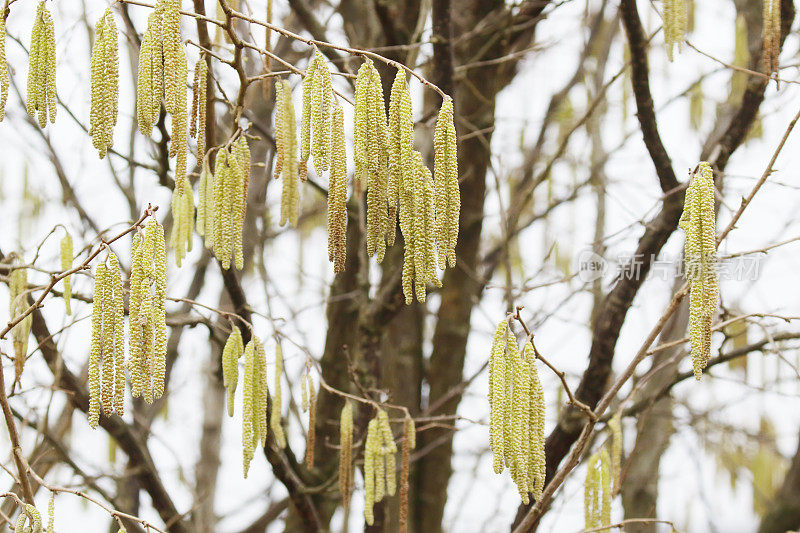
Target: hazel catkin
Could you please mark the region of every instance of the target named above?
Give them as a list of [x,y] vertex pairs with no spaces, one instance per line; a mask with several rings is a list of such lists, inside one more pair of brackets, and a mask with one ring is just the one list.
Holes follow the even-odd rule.
[[[27,311],[29,304],[27,274],[27,268],[16,268],[11,272],[9,282],[9,318],[13,320]],[[32,323],[32,316],[29,314],[13,327],[11,331],[14,351],[15,382],[18,382],[21,377],[27,357],[27,349]]]
[[[237,268],[241,269],[243,265],[242,234],[247,204],[247,196],[250,176],[251,156],[246,136],[242,133],[237,140],[232,142],[230,148],[221,147],[217,152],[213,182],[214,209],[213,222],[213,251],[224,269],[228,269],[233,259]],[[207,241],[211,235],[207,227],[205,232]],[[209,188],[206,184],[206,196]]]
[[27,89],[26,110],[30,116],[37,116],[39,127],[44,128],[49,117],[51,123],[55,121],[57,100],[56,91],[56,70],[55,37],[53,21],[50,13],[45,5],[45,1],[41,0],[38,5],[31,36],[28,80]]
[[383,500],[385,494],[394,495],[396,485],[395,476],[395,454],[397,450],[386,412],[382,409],[378,408],[376,415],[368,424],[364,455],[365,503],[364,514],[366,523],[371,526],[374,522],[373,505]]
[[242,337],[240,329],[234,326],[224,346],[221,359],[223,376],[223,384],[226,389],[227,395],[227,408],[229,417],[233,417],[235,393],[238,382],[238,360],[243,355],[244,349]]
[[130,333],[129,340],[129,363],[131,375],[131,393],[134,398],[142,396],[149,404],[163,394],[166,363],[166,333],[165,310],[166,282],[166,255],[163,228],[155,219],[150,219],[142,232],[138,230],[133,240],[129,314]]
[[255,450],[259,443],[266,446],[267,430],[267,403],[268,393],[266,377],[266,365],[265,352],[263,346],[257,337],[253,336],[244,349],[245,362],[243,384],[243,425],[242,432],[244,477],[246,478],[249,470],[250,463],[254,456]]
[[681,50],[687,25],[687,15],[686,0],[664,0],[663,14],[665,39],[666,49],[669,61],[673,61],[674,55],[673,47],[677,46],[679,53]]
[[194,68],[194,81],[192,85],[192,114],[190,122],[190,136],[197,139],[197,160],[203,160],[206,154],[206,117],[208,65],[205,56],[201,55]]
[[411,450],[416,449],[416,428],[414,420],[407,414],[404,420],[403,431],[403,440],[401,448],[401,463],[400,482],[398,532],[403,533],[407,532],[408,510],[409,477],[410,469],[410,460]]
[[348,510],[352,488],[352,456],[353,434],[353,415],[352,404],[346,400],[340,415],[340,446],[339,469],[339,477],[338,481],[343,507]]
[[335,273],[343,272],[345,268],[346,252],[346,237],[348,217],[346,205],[347,199],[347,167],[343,118],[343,110],[339,104],[335,101],[332,116],[331,139],[331,169],[329,183],[327,213],[328,235],[328,251],[329,261],[333,262]]
[[280,224],[284,225],[288,222],[292,227],[297,225],[300,201],[299,192],[299,174],[297,158],[297,144],[296,121],[290,86],[287,81],[276,81],[275,127],[276,135],[276,155],[274,175],[275,179],[282,177],[281,209]]
[[113,145],[113,129],[117,121],[119,81],[118,46],[117,28],[111,9],[107,8],[105,12],[96,24],[95,41],[92,48],[91,61],[91,95],[90,128],[89,132],[92,137],[93,145],[97,150],[101,159],[106,156],[107,150]]
[[[62,271],[66,271],[72,269],[73,253],[73,245],[72,236],[66,231],[65,234],[60,243],[60,253],[61,267]],[[68,275],[63,278],[63,297],[65,304],[65,311],[67,315],[71,315],[71,275]]]
[[595,529],[610,525],[611,499],[610,460],[608,451],[604,448],[591,456],[588,462],[587,474],[584,487],[584,503],[585,529]]
[[456,263],[455,250],[459,228],[460,204],[460,195],[458,179],[457,152],[457,141],[453,115],[453,101],[448,95],[444,99],[440,109],[434,133],[434,176],[436,207],[436,238],[438,246],[438,256],[439,266],[442,270],[448,265],[452,268]]
[[275,369],[274,386],[270,410],[270,417],[269,424],[277,445],[280,448],[285,448],[287,444],[283,428],[281,424],[281,414],[282,394],[281,377],[283,373],[283,358],[281,344],[277,343],[275,353]]
[[762,66],[765,74],[769,76],[777,72],[779,66],[779,62],[781,31],[781,4],[780,0],[762,0],[762,14],[763,26],[762,35],[763,45]]
[[5,114],[5,106],[7,102],[9,85],[9,81],[7,59],[5,49],[5,13],[0,13],[0,122],[3,121]]
[[707,162],[701,162],[693,176],[685,196],[684,210],[678,224],[686,233],[685,250],[685,264],[686,276],[690,286],[690,317],[689,321],[690,337],[690,348],[695,377],[699,380],[710,356],[711,340],[711,326],[718,302],[718,277],[716,263],[715,192],[712,168]]

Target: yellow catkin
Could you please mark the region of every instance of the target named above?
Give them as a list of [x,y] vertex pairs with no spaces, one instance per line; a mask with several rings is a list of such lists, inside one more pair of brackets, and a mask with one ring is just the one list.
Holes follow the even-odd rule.
[[438,256],[439,266],[442,270],[448,265],[452,268],[456,263],[455,248],[458,239],[460,208],[460,195],[458,179],[457,152],[457,140],[454,122],[453,101],[448,95],[443,101],[438,117],[434,133],[434,175],[436,206],[436,238],[438,245]]
[[426,284],[431,283],[438,286],[440,282],[436,274],[435,217],[434,186],[430,171],[423,165],[421,154],[413,150],[411,160],[413,171],[407,174],[403,169],[400,186],[400,227],[405,242],[404,259],[402,275],[402,285],[406,303],[410,304],[415,297],[420,302],[426,302]]
[[[217,151],[213,185],[213,232],[205,228],[207,246],[209,237],[213,234],[213,252],[224,268],[228,269],[233,261],[240,270],[243,266],[242,234],[247,204],[247,195],[250,177],[251,155],[246,137],[242,134],[229,149],[222,147]],[[209,189],[206,183],[206,203]]]
[[307,374],[308,411],[309,413],[305,460],[306,467],[310,469],[314,467],[315,455],[316,433],[316,390],[310,374]]
[[529,503],[528,471],[529,472],[528,462],[530,454],[530,444],[529,440],[531,408],[530,395],[530,361],[525,358],[523,354],[517,351],[512,362],[513,374],[513,396],[511,420],[511,443],[512,477],[516,484],[523,503]]
[[328,170],[329,162],[330,125],[331,103],[333,95],[330,71],[326,59],[320,51],[315,48],[315,59],[316,65],[314,77],[313,91],[311,101],[312,105],[311,114],[311,151],[314,161],[315,173],[320,174]]
[[584,503],[585,529],[594,529],[610,525],[611,503],[612,496],[611,489],[610,459],[607,451],[604,447],[601,451],[595,453],[589,458],[587,474],[584,487]]
[[401,199],[402,185],[403,181],[413,181],[415,171],[413,163],[413,114],[410,94],[404,71],[398,70],[391,89],[388,118],[387,155],[388,174],[387,179],[388,225],[387,244],[393,245],[395,234],[396,218],[398,211],[398,203]]
[[509,328],[506,334],[506,346],[505,355],[506,359],[505,372],[505,404],[502,411],[503,421],[504,461],[511,471],[512,478],[516,479],[515,473],[515,451],[513,439],[513,422],[514,404],[516,399],[514,396],[514,362],[519,356],[516,338],[512,330]]
[[139,131],[144,135],[150,135],[155,124],[158,120],[164,88],[163,71],[163,48],[162,30],[164,13],[166,5],[164,0],[159,0],[148,18],[147,28],[141,39],[137,76],[137,119]]
[[267,425],[266,421],[268,392],[266,380],[266,364],[264,348],[259,339],[254,336],[244,349],[245,363],[243,385],[243,425],[242,432],[244,477],[246,478],[257,446],[260,441],[265,445],[266,439]]
[[46,533],[54,533],[55,515],[55,492],[51,492],[51,493],[48,505],[48,521],[46,531]]
[[340,442],[339,479],[338,481],[343,507],[348,510],[352,488],[352,455],[353,433],[353,415],[352,404],[346,400],[340,416]]
[[677,45],[678,51],[681,52],[684,37],[687,25],[687,13],[686,0],[664,0],[663,14],[665,41],[667,54],[670,62],[673,61],[674,55],[673,49]]
[[545,422],[546,412],[544,394],[535,363],[535,351],[532,344],[529,340],[524,346],[523,354],[529,365],[531,383],[529,391],[530,411],[529,428],[527,436],[529,443],[530,455],[528,459],[528,467],[527,480],[528,490],[533,493],[533,497],[537,501],[541,499],[546,473],[545,438]]
[[243,355],[244,349],[240,328],[234,326],[224,346],[221,361],[222,359],[223,382],[227,392],[227,407],[229,416],[233,417],[235,393],[238,382],[238,360]]
[[274,436],[276,443],[279,448],[286,448],[286,440],[283,428],[281,424],[281,412],[282,396],[281,377],[283,373],[283,358],[281,346],[277,343],[275,353],[275,369],[274,386],[270,411],[270,428]]
[[369,256],[375,255],[379,263],[385,255],[387,233],[390,231],[388,213],[388,155],[387,151],[388,127],[380,75],[371,60],[367,59],[359,70],[356,81],[354,125],[354,144],[355,176],[357,187],[367,189],[367,252]]
[[376,416],[368,424],[365,445],[363,470],[365,487],[364,515],[365,521],[368,525],[373,525],[374,521],[373,507],[376,502],[376,460],[380,453],[381,443],[380,431],[378,425],[378,420]]
[[91,427],[96,427],[99,421],[100,406],[106,416],[116,413],[120,415],[124,414],[124,397],[125,375],[123,287],[119,263],[115,255],[110,250],[105,261],[97,266],[95,273],[95,284],[92,317],[92,328],[89,365],[90,400],[89,422]]
[[141,396],[149,403],[163,395],[166,362],[166,333],[165,310],[166,280],[166,254],[163,227],[152,218],[147,224],[144,231],[138,232],[133,241],[129,313],[130,334],[129,339],[129,364],[132,385],[131,390],[133,398]]
[[[23,268],[19,268],[12,271],[9,282],[9,318],[13,320],[17,317],[22,315],[29,308],[28,301],[27,270]],[[11,331],[15,357],[15,381],[19,380],[22,374],[27,355],[28,339],[30,334],[32,323],[32,317],[29,313],[25,318],[20,321]]]
[[612,436],[611,449],[611,471],[613,483],[613,494],[619,493],[620,488],[621,466],[623,451],[623,446],[621,422],[621,411],[617,411],[608,422],[608,426]]
[[[71,235],[67,232],[66,232],[60,243],[60,253],[61,267],[62,271],[66,271],[72,269],[73,253],[73,243]],[[63,297],[65,304],[65,311],[67,315],[71,315],[71,275],[68,275],[63,278]]]
[[300,151],[300,165],[299,172],[304,180],[307,170],[307,162],[310,157],[311,136],[312,124],[312,110],[313,104],[314,88],[318,78],[316,54],[308,65],[302,87],[302,111]]
[[503,411],[506,405],[505,390],[506,360],[505,354],[508,329],[508,322],[504,320],[497,325],[490,354],[489,371],[489,394],[488,392],[490,411],[490,446],[493,453],[493,466],[495,473],[500,474],[506,465],[504,461],[503,418]]
[[718,295],[718,281],[716,263],[715,197],[713,172],[709,164],[701,161],[686,192],[684,210],[679,222],[686,235],[685,249],[686,275],[690,285],[690,338],[691,354],[695,377],[699,380],[710,356],[711,338],[711,324],[717,307]]
[[50,13],[47,9],[44,0],[42,0],[38,6],[31,35],[29,66],[27,89],[26,110],[30,116],[37,116],[39,126],[44,128],[49,117],[51,123],[55,121],[57,97],[56,92],[56,72],[55,37],[53,21]]
[[0,122],[3,121],[5,114],[5,106],[7,102],[9,85],[9,80],[6,53],[5,50],[5,13],[0,13]]
[[780,42],[781,25],[780,0],[763,0],[763,6],[762,14],[763,26],[762,36],[763,40],[763,53],[762,60],[764,72],[769,76],[778,71],[779,64]]
[[36,507],[30,504],[26,504],[24,508],[22,509],[15,525],[14,533],[41,533],[42,529],[42,523],[40,514]]
[[281,210],[280,225],[288,223],[293,226],[297,225],[300,201],[299,192],[299,174],[297,158],[297,143],[296,122],[290,84],[286,81],[276,81],[275,125],[276,137],[276,157],[274,178],[282,177]]
[[196,230],[198,234],[205,237],[206,247],[213,248],[213,234],[214,198],[214,176],[210,169],[209,154],[206,154],[202,161],[200,177],[198,184],[198,198],[196,214]]
[[206,117],[208,65],[205,56],[201,55],[194,68],[194,80],[192,86],[192,114],[190,122],[190,136],[197,139],[197,150],[196,152],[198,160],[203,160],[206,152]]
[[104,14],[96,24],[95,41],[92,48],[91,61],[91,94],[90,127],[89,133],[92,137],[93,145],[98,151],[100,158],[105,157],[107,150],[113,145],[113,129],[117,121],[119,82],[118,40],[116,24],[111,9],[107,8]]
[[335,274],[345,270],[346,252],[347,211],[346,207],[347,197],[347,165],[345,145],[343,110],[339,104],[335,101],[332,116],[331,139],[331,170],[330,174],[327,212],[328,234],[328,249],[329,261],[333,262]]
[[390,496],[394,496],[396,489],[396,479],[395,456],[397,448],[388,419],[388,416],[384,410],[379,410],[378,414],[379,426],[383,440],[381,444],[381,452],[384,457],[386,462],[385,475],[386,493]]
[[181,263],[187,252],[191,251],[193,243],[193,231],[195,211],[192,191],[190,187],[186,186],[179,190],[176,188],[173,193],[171,210],[172,208],[173,222],[170,238],[170,246],[174,251],[176,265],[180,267]]
[[410,460],[411,450],[416,448],[416,429],[414,421],[411,417],[407,415],[404,420],[403,435],[403,440],[401,450],[400,496],[399,509],[398,532],[403,533],[407,532],[408,510],[409,477],[410,469]]

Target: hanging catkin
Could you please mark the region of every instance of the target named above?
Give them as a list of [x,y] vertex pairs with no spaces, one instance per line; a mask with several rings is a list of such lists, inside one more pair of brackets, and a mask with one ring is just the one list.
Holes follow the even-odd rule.
[[[60,253],[61,267],[62,271],[66,271],[72,269],[73,253],[73,243],[72,238],[68,231],[66,232],[60,243]],[[65,304],[65,311],[67,315],[71,315],[71,275],[68,275],[63,278],[63,297]]]
[[113,145],[113,129],[117,121],[119,82],[118,47],[117,29],[111,9],[107,8],[104,14],[98,21],[96,25],[95,40],[92,50],[91,59],[91,95],[90,128],[89,132],[92,137],[93,145],[97,150],[101,159],[106,156],[107,150]]
[[345,270],[346,250],[347,211],[346,207],[347,197],[347,165],[345,145],[343,110],[339,104],[335,101],[332,117],[330,157],[331,161],[327,212],[328,234],[328,249],[329,261],[333,262],[335,274]]
[[691,354],[695,377],[699,380],[710,356],[711,338],[711,324],[717,307],[718,293],[718,282],[716,266],[716,235],[714,202],[715,204],[715,192],[712,168],[707,162],[701,162],[693,176],[686,192],[684,210],[678,224],[686,233],[685,250],[685,259],[686,275],[690,285],[690,338]]
[[38,5],[31,36],[26,108],[28,114],[32,117],[38,113],[38,123],[41,128],[45,127],[48,117],[51,123],[55,121],[57,100],[56,91],[56,72],[55,37],[53,21],[50,13],[42,0]]
[[315,455],[316,431],[316,390],[310,372],[310,367],[307,365],[306,372],[302,379],[302,410],[309,412],[308,423],[308,428],[306,442],[305,464],[307,468],[311,469],[314,465]]
[[545,408],[543,391],[535,363],[535,349],[530,341],[526,342],[521,353],[517,347],[516,340],[505,319],[497,327],[492,346],[489,365],[490,444],[493,454],[493,469],[498,474],[508,467],[523,502],[528,504],[530,492],[538,500],[541,496],[545,477],[544,432]]
[[[246,136],[242,134],[232,145],[230,149],[220,148],[217,153],[213,180],[214,202],[213,229],[213,248],[215,256],[220,260],[223,268],[228,269],[234,257],[236,267],[241,269],[243,265],[242,233],[247,203],[247,194],[250,176],[251,156]],[[209,229],[205,228],[206,238],[209,239]],[[206,195],[209,187],[206,186]]]
[[687,24],[687,15],[686,0],[664,0],[663,9],[663,17],[666,51],[670,62],[673,61],[674,55],[673,48],[677,45],[679,54],[681,51]]
[[353,433],[353,417],[352,404],[346,400],[340,415],[340,446],[339,469],[339,480],[338,478],[339,489],[342,499],[342,504],[345,509],[349,509],[349,505],[352,488],[352,455]]
[[587,474],[584,487],[584,503],[585,529],[593,529],[610,525],[611,497],[610,460],[608,451],[604,448],[600,451],[595,453],[589,458]]
[[172,197],[172,207],[173,225],[171,229],[170,240],[170,247],[174,249],[176,265],[180,268],[182,260],[186,255],[186,253],[192,250],[193,240],[193,230],[195,210],[193,200],[193,194],[190,186],[186,186],[179,190],[176,187]]
[[214,176],[210,168],[209,158],[210,153],[203,156],[200,177],[198,184],[198,197],[196,223],[196,229],[198,234],[205,237],[205,244],[207,248],[213,248],[213,243],[214,227],[213,223],[214,209]]
[[227,392],[227,407],[229,416],[233,417],[235,393],[238,382],[238,362],[244,351],[243,341],[240,329],[234,326],[223,348],[222,357],[223,383]]
[[140,50],[137,84],[137,113],[140,133],[150,135],[153,127],[158,120],[162,97],[165,109],[172,117],[172,132],[169,155],[176,158],[175,169],[175,192],[183,191],[185,181],[188,134],[187,104],[186,91],[188,72],[186,55],[181,36],[180,0],[159,0],[149,18],[146,31],[142,38]]
[[355,178],[359,188],[367,188],[367,252],[370,257],[375,255],[380,263],[385,255],[387,232],[395,230],[389,227],[387,189],[388,183],[387,120],[380,75],[371,60],[367,58],[360,68],[357,76],[355,94],[354,146]]
[[55,492],[51,492],[51,493],[48,505],[48,521],[46,531],[46,533],[54,533],[55,513]]
[[194,68],[194,80],[192,86],[192,113],[190,123],[190,136],[197,139],[197,160],[203,160],[206,153],[206,116],[207,94],[207,84],[208,66],[205,56],[201,55]]
[[404,71],[398,70],[391,89],[388,118],[387,159],[388,170],[387,185],[388,217],[388,225],[387,242],[390,246],[394,244],[397,211],[400,198],[402,180],[413,181],[414,176],[413,159],[413,114],[410,94]]
[[14,533],[41,533],[41,516],[36,507],[30,504],[26,504],[21,510],[15,525]]
[[281,424],[281,414],[282,394],[281,377],[283,373],[283,361],[282,350],[279,342],[276,346],[275,355],[276,359],[275,368],[274,387],[270,411],[270,428],[273,433],[276,443],[279,448],[286,448],[286,440],[283,428]]
[[266,368],[266,358],[263,346],[257,337],[253,336],[245,348],[244,353],[245,362],[243,384],[243,427],[242,432],[244,477],[246,478],[248,474],[250,463],[254,456],[255,450],[259,442],[264,446],[267,438],[267,402],[268,394]]
[[413,150],[410,176],[407,176],[404,168],[399,194],[400,214],[400,227],[405,243],[402,277],[402,285],[406,303],[409,304],[414,300],[414,294],[419,302],[426,302],[426,286],[429,282],[440,287],[440,281],[436,274],[435,217],[434,186],[430,171],[423,165],[421,154]]
[[301,135],[301,153],[299,173],[301,179],[305,180],[307,169],[307,164],[309,157],[313,157],[315,170],[318,175],[328,170],[329,157],[331,105],[333,94],[330,71],[324,56],[315,46],[313,60],[309,63],[303,83],[303,101]]
[[365,502],[364,514],[366,523],[371,526],[374,522],[373,505],[381,501],[386,494],[394,495],[396,487],[395,468],[395,454],[397,449],[388,420],[386,412],[382,409],[378,408],[376,415],[368,424],[364,456]]
[[[276,81],[275,127],[276,137],[276,154],[274,175],[275,179],[283,177],[281,200],[281,225],[288,223],[293,226],[297,225],[300,201],[299,194],[299,180],[297,154],[297,138],[295,113],[291,93],[291,87],[287,81]],[[304,85],[304,99],[306,89]]]
[[403,437],[401,452],[400,495],[398,529],[399,533],[403,533],[407,532],[408,510],[409,477],[410,469],[410,460],[411,450],[416,449],[416,429],[414,420],[407,414],[404,420]]
[[763,40],[763,53],[762,60],[764,72],[769,76],[777,72],[779,64],[781,24],[780,0],[763,0],[762,16],[763,24],[762,36]]
[[[27,272],[26,268],[17,268],[11,272],[9,283],[9,318],[13,320],[24,313],[29,308],[28,301]],[[18,382],[22,374],[26,360],[27,354],[28,339],[30,334],[32,323],[32,316],[29,314],[11,329],[15,358],[15,382]]]
[[3,121],[5,114],[5,106],[7,101],[9,85],[9,80],[6,53],[5,50],[5,22],[6,16],[5,12],[0,12],[0,122]]
[[92,318],[92,329],[89,366],[90,400],[89,422],[92,429],[98,426],[101,405],[106,416],[116,413],[122,416],[124,411],[125,366],[124,335],[123,287],[119,263],[115,254],[109,251],[106,261],[96,266]]
[[166,346],[167,342],[165,316],[166,272],[166,255],[163,228],[156,220],[152,219],[147,223],[144,231],[138,231],[133,240],[131,277],[130,278],[130,310],[129,319],[130,329],[129,348],[131,380],[131,391],[134,398],[142,396],[149,404],[163,394],[166,363]]
[[452,268],[456,263],[455,250],[459,228],[460,204],[460,194],[458,180],[457,153],[457,140],[453,114],[453,101],[448,95],[443,101],[438,117],[434,134],[434,178],[436,197],[436,229],[438,248],[439,267],[443,269],[448,265]]

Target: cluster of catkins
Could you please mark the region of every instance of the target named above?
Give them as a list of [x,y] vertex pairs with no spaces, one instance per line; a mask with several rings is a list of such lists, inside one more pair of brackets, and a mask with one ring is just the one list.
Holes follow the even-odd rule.
[[781,0],[763,0],[762,16],[763,24],[763,60],[762,58],[764,72],[769,76],[777,72],[779,64],[781,29]]
[[[457,161],[457,139],[454,125],[452,98],[445,96],[438,117],[434,134],[434,175],[424,166],[421,153],[413,149],[413,125],[412,101],[404,69],[399,69],[392,86],[387,116],[380,76],[371,59],[367,58],[358,71],[355,90],[354,131],[355,193],[366,191],[367,202],[366,227],[367,254],[382,262],[387,247],[394,244],[398,217],[405,245],[403,272],[403,288],[407,303],[417,300],[425,301],[427,283],[440,284],[435,268],[454,267],[460,208]],[[299,164],[296,160],[296,126],[290,88],[287,82],[276,83],[276,149],[275,177],[282,177],[281,223],[296,224],[299,206],[299,182],[305,179],[310,158],[317,174],[329,172],[328,217],[329,236],[328,251],[336,273],[345,269],[347,214],[347,169],[343,117],[343,111],[332,89],[330,69],[322,53],[316,49],[303,82]]]
[[[269,394],[267,379],[265,350],[260,340],[254,334],[244,347],[240,329],[234,326],[223,349],[222,359],[223,381],[227,391],[228,409],[229,416],[233,417],[235,393],[238,383],[239,374],[238,361],[243,355],[244,365],[242,409],[243,417],[242,439],[243,447],[243,470],[245,479],[258,444],[266,445],[268,434],[267,407]],[[269,426],[272,430],[278,446],[285,447],[286,443],[280,420],[281,404],[280,380],[283,370],[283,361],[279,345],[276,354],[275,389],[269,419]]]
[[686,233],[685,250],[685,259],[686,275],[690,285],[690,347],[695,377],[699,380],[710,357],[712,319],[716,311],[718,300],[718,276],[716,266],[715,188],[712,168],[707,162],[701,162],[693,176],[686,192],[684,210],[678,224]]
[[[94,428],[98,426],[101,406],[105,415],[117,414],[121,416],[124,412],[125,366],[123,286],[119,263],[115,254],[109,251],[105,261],[97,265],[95,275],[92,320],[92,331],[88,372],[90,389],[89,424]],[[131,321],[133,330],[133,314]]]
[[[9,286],[9,317],[13,318],[22,315],[28,308],[28,299],[27,270],[24,268],[16,268],[10,273]],[[32,316],[29,314],[11,329],[13,347],[15,355],[15,381],[19,380],[22,374],[27,355],[28,338],[30,334],[32,323]]]
[[167,341],[165,314],[166,280],[166,253],[163,227],[152,218],[147,224],[144,231],[137,232],[133,239],[132,255],[133,259],[130,280],[129,321],[130,326],[129,349],[131,380],[131,391],[134,398],[141,396],[149,403],[163,395],[164,387]]
[[[21,507],[20,513],[15,524],[14,533],[42,533],[42,520],[41,515],[34,505],[28,504]],[[48,524],[48,533],[52,532],[52,528]]]
[[681,52],[684,37],[687,27],[687,11],[686,0],[664,0],[663,5],[663,24],[665,37],[666,51],[670,62],[673,61],[674,55],[673,49],[677,45],[678,51]]
[[113,143],[113,129],[117,122],[118,106],[119,78],[118,43],[116,24],[111,9],[107,8],[104,14],[96,24],[95,40],[91,55],[91,83],[90,134],[101,159],[106,155],[108,149]]
[[[221,147],[216,153],[214,172],[210,171],[208,157],[204,158],[199,183],[199,195],[197,211],[197,232],[205,237],[205,246],[212,250],[224,269],[228,269],[233,258],[237,269],[243,268],[242,234],[247,204],[247,194],[250,177],[251,155],[246,135],[242,134],[228,146]],[[189,229],[187,238],[191,241],[191,233]],[[191,192],[189,196],[191,203]]]
[[499,474],[507,466],[525,504],[529,503],[529,493],[533,493],[534,499],[540,498],[544,484],[545,474],[544,433],[545,411],[544,394],[535,363],[535,350],[529,339],[520,353],[516,339],[506,319],[497,326],[492,346],[489,367],[490,442],[494,460],[494,471]]
[[585,529],[589,530],[609,526],[611,522],[611,501],[620,489],[622,451],[621,411],[617,411],[608,422],[607,426],[610,433],[611,440],[610,444],[611,452],[609,452],[606,446],[592,454],[588,461],[584,489],[584,503]]
[[364,516],[366,523],[371,526],[374,522],[373,505],[383,500],[385,495],[394,496],[396,489],[396,462],[395,455],[397,449],[386,412],[379,408],[377,414],[368,424],[364,455],[364,464],[363,469],[365,488]]
[[38,122],[40,127],[44,128],[49,117],[51,123],[55,121],[57,96],[56,91],[56,76],[55,37],[53,21],[51,16],[45,5],[45,1],[43,0],[38,5],[31,36],[30,59],[27,88],[26,110],[31,117],[38,115]]

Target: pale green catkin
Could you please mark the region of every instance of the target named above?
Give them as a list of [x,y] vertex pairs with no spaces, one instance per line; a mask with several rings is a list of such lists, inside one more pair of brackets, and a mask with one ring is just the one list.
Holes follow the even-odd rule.
[[367,188],[367,252],[369,256],[375,255],[379,263],[385,255],[387,233],[395,228],[389,228],[388,208],[388,125],[380,75],[371,60],[367,58],[359,70],[356,81],[354,123],[354,144],[355,178],[358,189]]
[[364,456],[365,502],[364,516],[368,525],[372,525],[374,521],[373,506],[382,500],[385,495],[394,495],[396,488],[395,465],[395,455],[397,447],[393,437],[386,412],[379,408],[375,416],[368,424]]
[[458,179],[457,152],[457,140],[454,122],[453,101],[448,95],[443,101],[438,117],[434,133],[434,175],[436,206],[436,238],[438,245],[438,256],[439,266],[442,270],[448,265],[452,268],[456,264],[455,247],[457,242],[459,227],[460,205],[460,195]]
[[173,222],[170,238],[170,247],[174,249],[174,253],[176,265],[180,267],[183,259],[188,252],[192,250],[193,240],[193,231],[195,212],[193,196],[191,187],[187,186],[178,191],[177,187],[173,193],[171,210],[172,208]]
[[677,45],[678,51],[681,51],[687,24],[687,13],[686,0],[664,0],[663,9],[663,14],[665,41],[667,54],[670,62],[673,61],[674,55],[673,48]]
[[55,121],[57,100],[56,91],[56,70],[55,37],[53,21],[50,13],[47,9],[44,0],[42,0],[38,5],[31,36],[28,80],[27,89],[26,110],[31,117],[37,115],[39,127],[44,128],[49,117],[51,123]]
[[95,273],[95,285],[93,303],[89,368],[90,398],[89,423],[92,428],[96,428],[99,422],[100,406],[105,415],[109,416],[115,413],[121,416],[124,414],[124,398],[125,374],[123,287],[119,263],[114,253],[109,251],[105,261],[97,266]]
[[331,144],[330,150],[331,168],[330,176],[327,213],[328,235],[328,249],[329,261],[333,262],[335,273],[343,272],[345,268],[346,254],[346,236],[348,216],[346,207],[347,197],[347,167],[343,118],[343,110],[339,104],[335,101],[332,119]]
[[[72,269],[73,253],[73,243],[71,235],[67,231],[60,244],[60,253],[61,267],[62,271],[66,271]],[[65,311],[67,315],[71,315],[71,275],[68,275],[63,278],[63,297],[65,304]]]
[[[213,184],[214,207],[213,222],[213,251],[224,269],[228,269],[233,259],[238,270],[243,268],[242,234],[247,204],[247,196],[250,176],[251,156],[248,141],[243,133],[227,150],[224,146],[217,151]],[[206,227],[207,246],[211,232]],[[206,184],[206,196],[209,189]]]
[[134,398],[142,396],[149,403],[163,395],[167,345],[165,314],[166,276],[166,254],[163,228],[156,220],[150,219],[143,231],[138,231],[133,240],[129,314],[130,333],[129,340],[129,367],[131,375],[131,393]]
[[213,237],[214,231],[213,227],[214,205],[214,176],[210,169],[209,154],[206,154],[202,161],[200,177],[198,185],[198,195],[196,223],[196,230],[198,234],[205,237],[206,247],[210,248],[213,247]]
[[535,364],[536,353],[531,341],[527,341],[520,353],[515,338],[505,319],[499,323],[494,336],[489,363],[490,446],[493,454],[493,466],[495,473],[500,474],[505,467],[509,468],[512,479],[516,484],[523,503],[528,504],[531,492],[535,500],[540,500],[543,488],[545,475],[544,431],[545,411],[544,395]]
[[223,348],[222,357],[223,383],[227,392],[227,407],[229,416],[233,417],[235,393],[238,382],[238,360],[243,355],[244,349],[240,328],[234,326]]
[[352,488],[352,456],[353,434],[353,415],[352,404],[346,400],[340,415],[340,443],[339,476],[338,484],[342,500],[343,507],[348,510]]
[[608,426],[612,436],[611,451],[611,469],[613,484],[612,492],[615,494],[619,492],[620,488],[623,447],[621,421],[621,412],[619,409],[608,422]]
[[[276,146],[276,155],[274,175],[276,179],[282,176],[281,214],[280,225],[284,225],[288,222],[292,226],[296,226],[298,220],[300,200],[299,191],[299,172],[297,158],[297,143],[296,122],[290,84],[286,81],[277,81],[275,85],[276,91],[275,118]],[[304,99],[306,89],[304,84]],[[305,135],[305,121],[303,126]]]
[[328,170],[329,158],[331,101],[333,96],[330,70],[323,54],[315,47],[315,62],[317,63],[313,87],[311,116],[312,122],[312,139],[311,148],[315,170],[318,175]]
[[30,504],[26,504],[21,510],[15,525],[14,533],[41,533],[42,527],[40,514],[36,507]]
[[267,402],[268,394],[266,370],[266,358],[263,346],[257,337],[253,336],[244,349],[245,363],[243,385],[243,424],[242,433],[244,478],[248,475],[249,468],[259,442],[266,446],[267,432]]
[[206,154],[206,117],[207,95],[207,87],[208,65],[205,56],[201,56],[195,66],[194,72],[195,74],[192,89],[193,100],[192,101],[192,114],[190,122],[190,136],[197,139],[197,160],[203,160]]
[[279,448],[286,448],[286,440],[283,428],[281,424],[281,412],[282,396],[281,377],[283,373],[283,358],[281,346],[277,343],[275,353],[276,360],[275,365],[274,387],[270,411],[270,428],[275,438],[276,443]]
[[387,181],[388,223],[387,244],[393,245],[395,235],[396,219],[400,198],[402,181],[413,181],[415,172],[413,164],[413,115],[410,92],[406,81],[405,72],[399,68],[391,89],[388,118],[387,155],[388,174]]
[[107,150],[113,145],[113,129],[117,121],[118,107],[119,77],[118,46],[117,28],[111,9],[107,8],[104,14],[96,23],[95,38],[91,56],[91,95],[90,128],[89,132],[92,137],[93,145],[97,150],[101,159],[106,156]]
[[7,102],[9,85],[9,80],[6,53],[5,50],[5,13],[0,13],[0,122],[3,121],[5,114],[5,106]]
[[686,275],[690,285],[690,345],[695,377],[699,380],[710,356],[711,340],[711,324],[717,308],[718,298],[718,277],[716,265],[715,191],[712,167],[707,163],[702,161],[693,176],[686,192],[684,210],[679,222],[686,235],[685,250],[685,259]]
[[46,533],[54,533],[55,515],[55,492],[51,492],[48,507],[48,521],[46,531]]
[[[26,312],[29,306],[28,301],[28,293],[27,272],[26,268],[17,268],[11,272],[9,283],[9,318],[14,319]],[[15,382],[18,382],[21,377],[27,357],[27,349],[32,323],[32,317],[30,313],[11,329],[14,350],[15,372]]]
[[595,453],[589,458],[586,478],[584,488],[584,503],[585,529],[595,529],[610,525],[611,501],[612,497],[611,490],[610,459],[607,451],[604,447],[601,451]]
[[308,429],[306,437],[306,445],[305,464],[308,469],[314,468],[315,455],[316,433],[316,389],[314,385],[309,371],[306,372],[306,390],[308,394],[307,410],[309,414],[308,423]]

